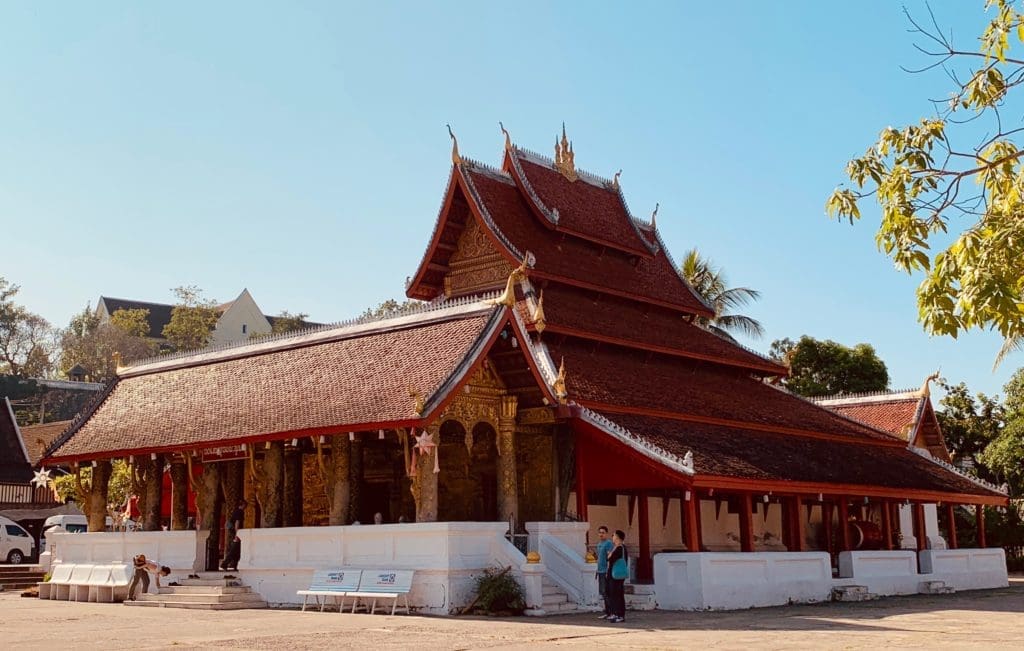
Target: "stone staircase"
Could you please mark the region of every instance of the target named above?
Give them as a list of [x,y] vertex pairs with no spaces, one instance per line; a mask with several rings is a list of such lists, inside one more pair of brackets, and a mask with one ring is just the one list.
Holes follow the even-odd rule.
[[45,573],[35,565],[6,565],[0,567],[0,591],[7,590],[23,590],[27,588],[34,587],[37,583],[42,581]]
[[626,584],[625,602],[627,610],[636,611],[641,611],[654,610],[656,607],[656,598],[654,589],[654,585],[646,584]]
[[178,608],[204,610],[267,609],[267,603],[259,594],[252,591],[251,587],[243,585],[240,579],[227,579],[223,573],[202,573],[199,578],[183,579],[179,581],[180,585],[172,586],[162,586],[159,590],[159,594],[140,594],[136,601],[124,601],[125,606]]
[[946,584],[944,581],[926,581],[921,584],[920,593],[929,595],[944,594],[951,594],[955,593],[955,588]]
[[575,612],[578,610],[577,604],[571,601],[567,593],[547,576],[544,576],[542,580],[542,608],[547,615],[561,614]]
[[869,592],[867,586],[851,585],[833,587],[832,596],[833,601],[844,602],[861,602],[879,599],[878,595]]

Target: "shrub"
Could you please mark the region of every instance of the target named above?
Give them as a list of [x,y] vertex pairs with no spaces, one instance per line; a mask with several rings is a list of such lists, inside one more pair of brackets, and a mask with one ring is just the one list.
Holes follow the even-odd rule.
[[510,568],[489,568],[484,570],[482,574],[476,577],[477,607],[488,612],[510,611],[516,613],[521,613],[525,607],[525,600],[522,588],[516,579],[510,572]]

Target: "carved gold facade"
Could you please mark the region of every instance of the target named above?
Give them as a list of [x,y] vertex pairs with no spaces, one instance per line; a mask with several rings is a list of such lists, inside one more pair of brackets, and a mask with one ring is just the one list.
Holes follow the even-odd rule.
[[512,266],[499,254],[484,231],[472,217],[459,237],[456,250],[449,259],[449,271],[444,279],[445,295],[448,297],[479,293],[501,288],[513,270]]

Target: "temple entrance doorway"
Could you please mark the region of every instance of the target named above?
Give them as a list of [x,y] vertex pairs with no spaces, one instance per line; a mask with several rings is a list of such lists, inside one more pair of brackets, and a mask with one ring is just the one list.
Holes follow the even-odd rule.
[[459,421],[451,420],[443,423],[441,429],[439,489],[439,521],[498,521],[497,509],[496,432],[490,424],[479,422],[469,432]]

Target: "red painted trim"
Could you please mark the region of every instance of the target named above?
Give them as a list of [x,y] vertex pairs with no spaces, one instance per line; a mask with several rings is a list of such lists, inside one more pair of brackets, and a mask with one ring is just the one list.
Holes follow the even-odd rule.
[[805,530],[803,512],[803,500],[802,496],[797,495],[790,499],[790,505],[792,528],[793,533],[791,537],[791,550],[799,552],[804,551],[805,547]]
[[[591,424],[578,418],[570,420],[570,426],[578,433],[588,438],[591,442],[604,447],[617,454],[624,454],[631,460],[648,469],[651,473],[660,477],[664,482],[664,487],[677,487],[681,485],[689,487],[690,483],[689,477],[673,471],[662,464],[633,449]],[[589,486],[594,489],[628,489],[637,487],[627,485],[627,477],[621,476],[602,478],[606,481],[590,482]]]
[[849,531],[849,523],[848,498],[844,497],[838,501],[839,541],[839,552],[851,550]]
[[947,502],[945,505],[948,523],[947,532],[947,544],[950,549],[958,549],[958,544],[954,505]]
[[681,505],[685,512],[684,526],[685,530],[685,540],[688,552],[700,552],[702,546],[700,526],[699,498],[696,491],[692,489],[689,501],[685,499],[685,490],[681,498]]
[[976,506],[977,547],[982,548],[987,547],[987,542],[984,507],[981,503]]
[[786,427],[711,417],[677,413],[641,407],[631,407],[585,400],[576,400],[579,404],[596,411],[646,416],[686,422],[692,422],[774,433],[788,434],[812,438],[846,443],[872,445],[897,448],[905,447],[905,442],[891,437],[879,439],[847,437]]
[[1008,498],[996,495],[970,494],[853,484],[834,484],[777,480],[762,480],[710,475],[698,474],[693,478],[693,486],[700,488],[710,488],[737,491],[769,491],[783,495],[809,495],[875,497],[930,503],[950,501],[962,504],[984,504],[1004,506],[1008,505]]
[[888,502],[883,502],[881,510],[882,522],[883,545],[886,550],[893,550],[892,520],[892,505]]
[[649,494],[645,491],[640,491],[637,496],[638,500],[639,554],[637,565],[637,578],[641,581],[653,581],[653,571],[650,542]]
[[445,228],[453,201],[455,188],[457,187],[456,176],[457,167],[453,166],[451,177],[442,210],[435,227],[435,232],[414,277],[406,292],[407,297],[414,298],[418,296],[423,296],[416,291],[419,287],[430,263],[434,256],[435,249]]
[[745,492],[740,495],[739,516],[741,551],[746,552],[754,552],[753,533],[752,498],[750,493]]
[[562,326],[548,322],[546,326],[546,332],[593,340],[620,346],[671,355],[679,357],[694,359],[751,370],[758,370],[765,371],[767,375],[788,375],[788,369],[781,366],[774,366],[770,364],[744,363],[734,360],[730,360],[716,356],[697,353],[661,346],[649,344],[643,342],[598,334],[576,328]]

